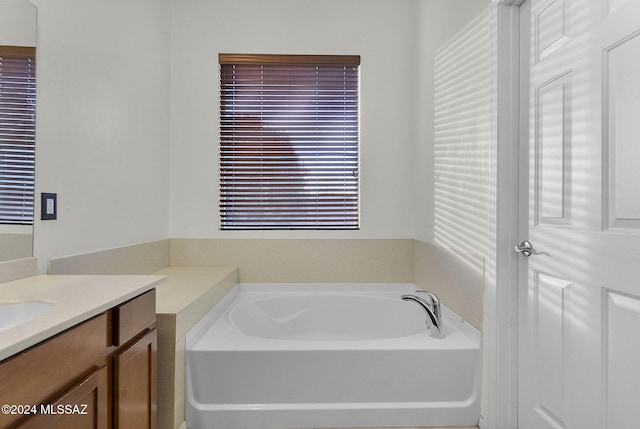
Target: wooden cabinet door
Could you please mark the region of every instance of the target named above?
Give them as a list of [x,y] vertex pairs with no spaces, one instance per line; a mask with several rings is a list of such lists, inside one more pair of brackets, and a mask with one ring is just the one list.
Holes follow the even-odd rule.
[[156,413],[157,401],[156,397],[157,383],[156,367],[157,351],[157,330],[154,329],[127,348],[114,356],[114,429],[156,429]]
[[[82,377],[106,365],[105,349],[107,341],[108,320],[106,314],[101,314],[5,360],[0,363],[0,404],[30,405],[38,407],[47,401],[58,398],[79,382]],[[8,428],[15,427],[19,421],[24,421],[23,416],[12,414],[0,414],[0,428]]]
[[107,368],[103,367],[93,373],[53,402],[38,404],[38,414],[15,427],[22,429],[107,429],[108,402],[107,375]]

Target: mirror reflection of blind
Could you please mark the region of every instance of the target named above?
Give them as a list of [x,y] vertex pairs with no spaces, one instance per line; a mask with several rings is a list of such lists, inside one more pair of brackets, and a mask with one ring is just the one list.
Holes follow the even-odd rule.
[[33,216],[35,167],[35,118],[36,96],[35,61],[35,48],[0,46],[0,224],[33,224]]
[[446,43],[435,55],[435,88],[434,112],[435,150],[434,156],[435,172],[435,242],[448,248],[480,272],[484,269],[484,258],[489,250],[491,203],[491,170],[492,148],[491,144],[490,49],[488,15],[483,14],[471,22]]
[[219,58],[221,83],[220,132],[220,209],[221,229],[357,229],[359,224],[358,123],[359,56],[240,55],[236,54],[221,54]]

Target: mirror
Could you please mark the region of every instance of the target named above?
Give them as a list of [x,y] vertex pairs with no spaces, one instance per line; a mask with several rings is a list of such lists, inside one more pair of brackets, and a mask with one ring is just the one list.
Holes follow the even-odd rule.
[[[25,0],[0,0],[0,46],[23,47],[36,48],[37,24],[37,7]],[[33,224],[28,220],[16,223],[6,220],[0,222],[0,262],[10,260],[31,257],[33,253]],[[6,167],[9,150],[5,150],[0,141],[0,175],[13,167]],[[6,132],[6,126],[0,126],[0,139]],[[3,196],[3,190],[0,188],[0,201]],[[5,184],[4,180],[0,177],[0,185]],[[35,166],[32,172],[28,174],[34,174]],[[6,168],[1,167],[4,162]]]

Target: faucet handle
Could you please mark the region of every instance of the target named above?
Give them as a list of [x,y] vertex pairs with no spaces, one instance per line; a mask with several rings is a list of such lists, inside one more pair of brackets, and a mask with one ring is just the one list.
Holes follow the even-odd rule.
[[417,290],[414,292],[419,293],[426,294],[429,299],[429,303],[432,310],[438,319],[442,318],[441,317],[440,299],[432,292],[424,290]]
[[440,301],[438,297],[432,292],[424,290],[420,289],[422,290],[416,290],[415,293],[422,293],[427,295],[431,300],[433,304],[439,304]]

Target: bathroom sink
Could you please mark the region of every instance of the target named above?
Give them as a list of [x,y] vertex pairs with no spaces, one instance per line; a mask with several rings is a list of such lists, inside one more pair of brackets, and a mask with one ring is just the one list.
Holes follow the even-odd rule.
[[44,302],[20,302],[18,303],[0,303],[0,331],[2,331],[27,322],[47,313],[52,309],[52,305]]

